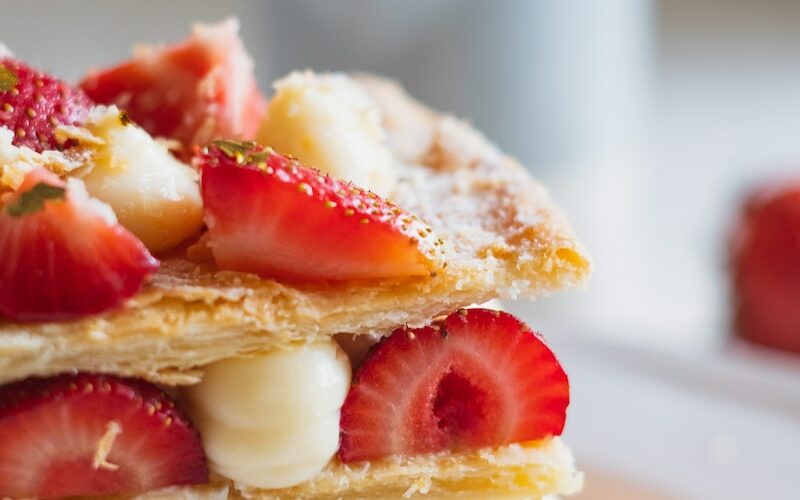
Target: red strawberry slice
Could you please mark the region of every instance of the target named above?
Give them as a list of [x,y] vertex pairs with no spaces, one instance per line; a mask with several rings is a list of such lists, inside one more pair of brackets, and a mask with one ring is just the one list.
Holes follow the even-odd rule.
[[189,40],[172,46],[153,48],[139,52],[134,59],[111,68],[92,71],[80,85],[97,103],[114,104],[126,110],[129,116],[152,135],[174,139],[182,143],[184,156],[190,154],[192,145],[204,145],[216,138],[252,139],[255,135],[266,109],[266,101],[259,89],[253,74],[253,64],[238,36],[238,24],[232,20],[212,26],[197,26]]
[[139,493],[171,485],[198,484],[208,482],[208,471],[199,435],[189,420],[159,388],[143,381],[93,374],[76,374],[44,379],[34,378],[0,387],[0,497],[31,498],[54,498],[70,496],[90,496]]
[[219,268],[256,273],[264,277],[286,280],[344,280],[426,275],[434,271],[438,242],[427,227],[413,216],[373,194],[332,178],[258,144],[217,141],[200,155],[196,161],[202,168],[202,192],[212,252]]
[[139,240],[116,222],[110,207],[88,197],[80,181],[72,180],[67,185],[52,173],[39,169],[28,174],[17,191],[8,197],[0,211],[0,253],[3,257],[0,266],[0,315],[19,321],[46,321],[63,320],[101,312],[119,305],[138,291],[147,275],[157,269],[158,263]]
[[398,330],[377,345],[355,374],[353,384],[342,409],[340,459],[344,462],[372,460],[395,455],[412,455],[448,450],[463,450],[539,439],[561,434],[569,401],[569,384],[566,374],[541,337],[512,315],[488,309],[465,309],[424,328]]
[[735,232],[731,247],[737,331],[743,338],[769,346],[800,352],[800,262],[800,185],[786,185],[777,189],[772,188],[759,191],[749,199]]
[[0,57],[0,126],[14,131],[14,145],[25,146],[37,151],[60,149],[64,146],[58,144],[54,136],[55,127],[62,124],[71,125],[83,122],[87,116],[91,103],[83,91],[71,87],[62,81],[29,66],[11,57]]

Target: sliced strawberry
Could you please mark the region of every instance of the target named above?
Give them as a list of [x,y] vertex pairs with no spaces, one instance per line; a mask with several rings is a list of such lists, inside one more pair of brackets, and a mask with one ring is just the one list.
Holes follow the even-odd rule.
[[198,484],[208,482],[208,471],[199,435],[189,420],[159,388],[146,382],[103,375],[77,374],[44,379],[34,378],[0,387],[0,497],[31,498],[54,498],[70,496],[91,496],[139,493],[171,485]]
[[287,280],[343,280],[426,275],[434,270],[438,242],[424,223],[391,203],[348,183],[336,180],[289,158],[255,144],[218,141],[203,152],[196,161],[202,168],[202,192],[212,252],[218,265],[224,269],[252,272],[265,277]]
[[117,223],[111,210],[107,205],[88,197],[80,181],[71,180],[66,184],[53,174],[39,168],[28,174],[17,191],[8,197],[0,212],[0,253],[3,257],[0,267],[0,315],[19,321],[43,321],[62,320],[101,312],[114,307],[138,291],[147,275],[157,269],[158,263],[139,240]]
[[731,249],[734,284],[734,298],[737,312],[736,323],[738,334],[749,340],[774,347],[800,352],[800,266],[800,185],[788,185],[759,191],[749,199],[735,232]]
[[15,132],[13,143],[18,146],[25,146],[37,151],[59,149],[63,146],[58,144],[54,136],[55,127],[62,124],[69,125],[84,122],[92,103],[83,91],[71,87],[62,81],[29,66],[9,56],[4,57],[0,56],[0,127],[5,127]]
[[340,459],[344,462],[371,460],[396,455],[412,455],[448,450],[472,449],[538,439],[561,434],[569,401],[569,384],[566,374],[541,337],[512,315],[488,309],[466,309],[452,314],[445,319],[423,328],[398,330],[377,345],[355,374],[353,384],[342,409]]
[[143,50],[132,60],[111,68],[92,71],[81,84],[86,93],[99,104],[115,104],[126,110],[131,118],[154,136],[175,139],[183,145],[183,154],[190,154],[192,145],[204,145],[216,138],[254,138],[266,109],[266,101],[259,89],[253,74],[253,64],[238,36],[238,24],[233,20],[212,26],[197,26],[190,38],[180,44]]

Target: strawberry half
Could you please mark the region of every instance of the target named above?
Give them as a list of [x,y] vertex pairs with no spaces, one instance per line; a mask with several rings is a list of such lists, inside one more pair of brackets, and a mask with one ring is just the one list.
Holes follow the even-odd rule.
[[0,211],[0,253],[3,257],[0,267],[0,315],[19,321],[48,321],[63,320],[101,312],[117,306],[139,290],[146,276],[157,269],[158,263],[138,239],[116,222],[113,212],[107,205],[88,197],[82,183],[76,179],[65,183],[48,171],[39,168],[28,174],[16,192],[7,197]]
[[253,72],[253,63],[238,36],[238,24],[232,20],[212,26],[197,26],[189,39],[179,44],[139,51],[134,59],[114,67],[91,71],[80,85],[91,98],[101,104],[114,104],[127,111],[129,117],[154,136],[178,140],[183,146],[182,155],[190,155],[194,144],[205,145],[213,139],[224,138],[253,139],[266,111],[266,102],[257,85]]
[[202,167],[202,193],[212,252],[219,268],[256,273],[264,277],[282,280],[344,280],[426,275],[434,271],[438,242],[432,235],[432,231],[416,218],[374,194],[328,176],[257,144],[217,141],[203,152],[195,161]]
[[395,455],[413,455],[448,450],[472,449],[540,439],[561,434],[569,401],[569,384],[566,374],[541,337],[512,315],[488,309],[465,309],[427,327],[415,329],[399,329],[376,346],[354,375],[354,382],[343,406],[341,416],[341,444],[338,456],[344,462],[372,460]]
[[85,120],[92,102],[81,90],[72,88],[64,82],[29,66],[11,57],[0,57],[0,127],[5,127],[15,132],[13,144],[27,147],[36,151],[60,149],[64,146],[55,141],[54,130],[59,125],[71,125],[81,123]]
[[85,497],[90,496],[140,493],[167,486],[204,483],[208,481],[208,471],[199,435],[189,420],[159,388],[146,382],[103,375],[77,374],[44,379],[34,378],[0,387],[0,497],[33,498]]
[[800,352],[800,270],[800,185],[785,185],[777,189],[770,188],[758,191],[748,201],[734,235],[731,248],[731,261],[734,284],[734,297],[736,309],[736,326],[739,335],[751,341],[774,347]]

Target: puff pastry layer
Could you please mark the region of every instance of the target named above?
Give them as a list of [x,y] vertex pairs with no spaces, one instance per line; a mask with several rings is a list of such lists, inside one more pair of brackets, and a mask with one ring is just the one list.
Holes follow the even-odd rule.
[[557,437],[545,441],[511,445],[495,450],[484,450],[462,454],[447,454],[403,459],[399,458],[361,465],[349,466],[333,463],[313,480],[294,487],[280,490],[264,490],[240,487],[221,478],[216,478],[211,484],[197,487],[171,488],[136,497],[143,500],[174,498],[190,500],[209,499],[248,499],[271,500],[305,499],[310,500],[418,498],[426,500],[460,498],[469,499],[512,498],[537,500],[547,495],[558,493],[567,494],[579,491],[583,480],[582,475],[575,470],[569,450]]

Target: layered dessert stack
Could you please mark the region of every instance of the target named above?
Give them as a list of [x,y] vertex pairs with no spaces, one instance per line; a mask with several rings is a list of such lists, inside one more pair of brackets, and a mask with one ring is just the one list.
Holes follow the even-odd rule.
[[499,298],[535,297],[586,282],[590,261],[543,189],[518,165],[464,123],[423,107],[389,80],[367,75],[293,73],[274,84],[274,94],[266,100],[252,74],[252,62],[238,38],[235,21],[196,28],[188,40],[173,46],[141,48],[128,63],[92,71],[75,87],[30,66],[5,50],[0,57],[0,441],[0,498],[54,498],[76,496],[223,498],[535,498],[578,490],[581,480],[561,436],[569,400],[568,377],[540,335],[513,315],[480,304]]

